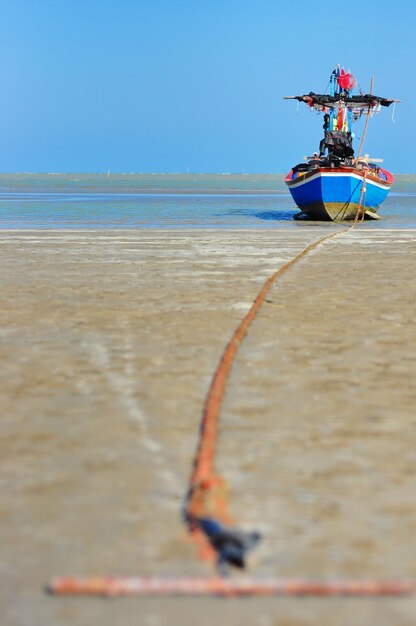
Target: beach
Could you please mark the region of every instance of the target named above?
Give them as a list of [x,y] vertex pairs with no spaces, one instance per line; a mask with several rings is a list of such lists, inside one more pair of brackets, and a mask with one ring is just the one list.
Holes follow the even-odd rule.
[[0,182],[0,626],[416,626],[415,476],[416,472],[416,175],[411,131],[414,83],[404,78],[404,64],[414,56],[416,3],[394,11],[388,2],[345,7],[342,31],[365,27],[366,38],[333,59],[312,64],[313,48],[344,49],[332,8],[276,2],[263,3],[17,0],[3,3],[1,16],[2,72]]
[[0,231],[1,295],[1,537],[1,609],[5,625],[82,626],[93,623],[153,626],[227,624],[362,626],[413,625],[416,598],[351,599],[259,598],[224,600],[217,598],[135,598],[112,600],[50,597],[42,591],[48,580],[59,575],[210,576],[214,571],[198,559],[180,516],[195,452],[203,403],[211,377],[225,345],[267,277],[312,241],[341,229],[342,235],[321,245],[281,278],[272,289],[237,356],[228,385],[220,422],[217,468],[230,485],[230,512],[243,528],[260,530],[264,537],[250,564],[249,574],[256,577],[416,579],[414,540],[415,407],[415,229],[358,227],[350,233],[344,226],[306,224],[286,229],[144,229],[4,230]]

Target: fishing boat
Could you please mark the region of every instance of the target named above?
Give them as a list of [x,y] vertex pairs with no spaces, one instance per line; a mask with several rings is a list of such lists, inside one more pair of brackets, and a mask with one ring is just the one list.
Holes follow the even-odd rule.
[[[357,219],[379,219],[378,209],[387,196],[394,179],[393,175],[379,165],[383,159],[372,159],[367,155],[361,156],[369,118],[382,109],[400,101],[373,95],[373,78],[369,94],[359,93],[354,95],[353,91],[357,84],[354,76],[337,65],[330,77],[328,94],[317,94],[313,92],[298,96],[285,96],[285,99],[293,99],[304,103],[312,110],[323,113],[323,125],[324,135],[317,152],[292,168],[285,180],[294,201],[301,211],[294,217],[298,219],[328,220],[337,221]],[[353,140],[352,123],[360,119],[362,115],[366,116],[365,124],[357,156],[355,156],[352,144]]]

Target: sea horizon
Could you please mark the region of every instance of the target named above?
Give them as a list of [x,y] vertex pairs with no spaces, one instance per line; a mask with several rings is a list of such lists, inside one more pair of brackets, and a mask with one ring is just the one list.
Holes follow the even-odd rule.
[[[99,170],[79,171],[73,170],[51,172],[53,171],[34,171],[24,170],[20,171],[0,172],[0,177],[22,175],[35,176],[51,175],[55,176],[64,175],[101,175],[105,176],[110,175],[118,175],[129,176],[133,175],[148,176],[194,176],[192,175],[201,176],[274,176],[285,175],[290,170],[289,167],[286,171],[278,172],[239,172],[235,171],[225,172],[219,172],[209,171],[205,172],[191,171],[135,171]],[[390,171],[395,176],[416,176],[416,172],[398,172]]]

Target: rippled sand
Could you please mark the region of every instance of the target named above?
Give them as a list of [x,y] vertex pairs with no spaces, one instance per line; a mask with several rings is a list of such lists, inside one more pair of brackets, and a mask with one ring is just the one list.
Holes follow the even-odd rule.
[[[238,600],[167,598],[114,600],[50,598],[43,593],[43,585],[51,577],[64,574],[177,575],[210,574],[189,543],[179,512],[190,472],[204,396],[224,344],[254,298],[264,279],[311,241],[337,228],[302,224],[290,231],[223,231],[3,232],[0,237],[1,289],[1,501],[1,611],[3,624],[24,626],[145,625],[154,626],[220,623],[234,625],[414,625],[416,599],[252,599]],[[416,231],[355,230],[321,246],[275,286],[240,351],[230,381],[221,420],[218,467],[231,486],[231,511],[244,527],[261,529],[265,538],[251,566],[253,576],[416,577],[414,530],[416,523],[414,500],[416,459],[415,372]]]

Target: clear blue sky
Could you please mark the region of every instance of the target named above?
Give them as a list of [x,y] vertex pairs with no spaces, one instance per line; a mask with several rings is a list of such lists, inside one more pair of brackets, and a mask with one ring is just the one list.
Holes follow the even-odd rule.
[[334,65],[340,63],[353,71],[363,89],[368,91],[371,74],[375,76],[375,94],[401,99],[404,103],[397,106],[393,125],[389,108],[370,121],[366,150],[372,157],[385,157],[385,166],[395,172],[416,172],[415,117],[416,1],[332,2],[269,0],[0,0],[0,61],[2,90],[0,100],[0,171],[77,172],[241,172],[284,172],[317,147],[322,134],[322,117],[281,98],[285,95],[324,90]]

